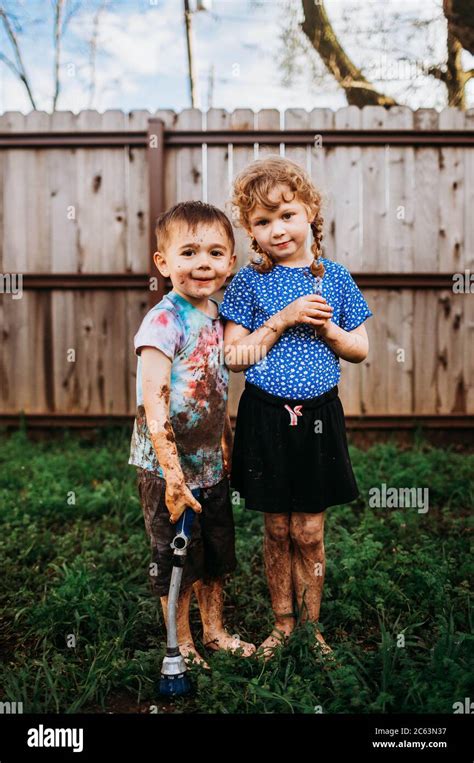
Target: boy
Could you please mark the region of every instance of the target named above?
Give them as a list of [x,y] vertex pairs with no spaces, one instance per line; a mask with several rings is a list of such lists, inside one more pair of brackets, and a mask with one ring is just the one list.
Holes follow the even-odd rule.
[[[203,644],[212,649],[243,650],[243,656],[250,656],[256,647],[228,634],[223,626],[223,576],[235,569],[234,528],[228,478],[231,466],[232,435],[227,410],[228,371],[223,361],[223,326],[219,316],[218,303],[208,297],[223,285],[235,262],[233,229],[229,219],[216,207],[197,201],[178,203],[159,217],[156,224],[157,248],[153,260],[162,275],[171,279],[173,289],[146,314],[134,339],[137,362],[137,416],[134,423],[129,463],[137,467],[139,493],[154,564],[150,565],[151,588],[161,599],[165,622],[167,618],[167,599],[172,567],[171,541],[175,533],[174,525],[188,505],[196,512],[191,541],[184,569],[177,615],[178,641],[183,658],[206,664],[196,650],[189,626],[189,607],[193,588],[196,594],[203,624]],[[200,502],[196,500],[190,491],[201,487]]]

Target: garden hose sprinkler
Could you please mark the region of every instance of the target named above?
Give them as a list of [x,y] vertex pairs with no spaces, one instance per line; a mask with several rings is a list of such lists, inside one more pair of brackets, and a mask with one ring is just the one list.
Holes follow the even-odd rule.
[[[191,692],[191,685],[189,679],[186,675],[187,670],[184,658],[180,653],[177,635],[177,608],[182,576],[195,515],[194,509],[187,507],[177,522],[177,531],[170,546],[174,550],[172,572],[168,596],[167,617],[167,643],[166,654],[162,663],[161,676],[159,686],[159,694],[166,696],[182,696]],[[197,501],[200,496],[200,487],[191,491]]]

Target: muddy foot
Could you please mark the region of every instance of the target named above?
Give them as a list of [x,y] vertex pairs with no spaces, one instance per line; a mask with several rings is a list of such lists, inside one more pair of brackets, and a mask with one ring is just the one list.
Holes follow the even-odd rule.
[[187,643],[180,644],[179,647],[181,653],[184,658],[186,666],[189,667],[194,664],[204,668],[210,670],[210,667],[206,661],[202,657],[198,652],[193,642],[185,642]]
[[285,629],[275,626],[271,633],[262,643],[257,650],[257,654],[262,657],[266,661],[274,656],[276,650],[287,642],[293,629],[285,628]]
[[238,656],[248,657],[255,653],[256,649],[254,644],[241,640],[237,634],[232,636],[225,631],[214,634],[203,634],[203,640],[204,646],[212,651],[217,651],[222,649],[236,654],[240,648],[244,651]]

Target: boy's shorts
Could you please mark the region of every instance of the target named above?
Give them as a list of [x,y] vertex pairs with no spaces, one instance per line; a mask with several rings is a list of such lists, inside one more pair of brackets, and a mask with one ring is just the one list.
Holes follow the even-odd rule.
[[[202,513],[195,515],[190,543],[188,547],[181,584],[181,592],[198,580],[208,583],[234,571],[236,566],[234,521],[230,496],[229,481],[226,475],[220,482],[213,486],[201,489],[200,503],[202,507]],[[165,480],[149,470],[137,468],[137,478],[139,494],[144,516],[146,530],[151,546],[151,563],[149,569],[149,578],[152,592],[161,597],[168,595],[172,569],[172,560],[173,552],[170,545],[176,533],[176,525],[169,522],[170,515],[165,502]]]

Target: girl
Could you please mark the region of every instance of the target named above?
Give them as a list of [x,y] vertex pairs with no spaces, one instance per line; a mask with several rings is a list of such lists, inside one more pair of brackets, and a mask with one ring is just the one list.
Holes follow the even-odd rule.
[[[332,651],[317,628],[325,572],[324,533],[324,512],[327,507],[353,501],[359,494],[348,452],[343,408],[338,395],[339,357],[358,364],[368,355],[368,338],[363,322],[373,314],[346,267],[322,257],[322,235],[321,196],[304,170],[294,162],[276,155],[252,162],[235,178],[232,201],[239,222],[250,236],[256,257],[237,273],[225,293],[219,312],[226,321],[224,340],[227,366],[235,372],[245,370],[245,388],[239,403],[235,435],[231,485],[245,500],[246,509],[264,512],[264,563],[275,621],[274,630],[259,647],[267,658],[294,630],[297,605],[301,619],[315,623],[315,642],[325,654]],[[306,248],[310,228],[314,239],[310,249]]]

